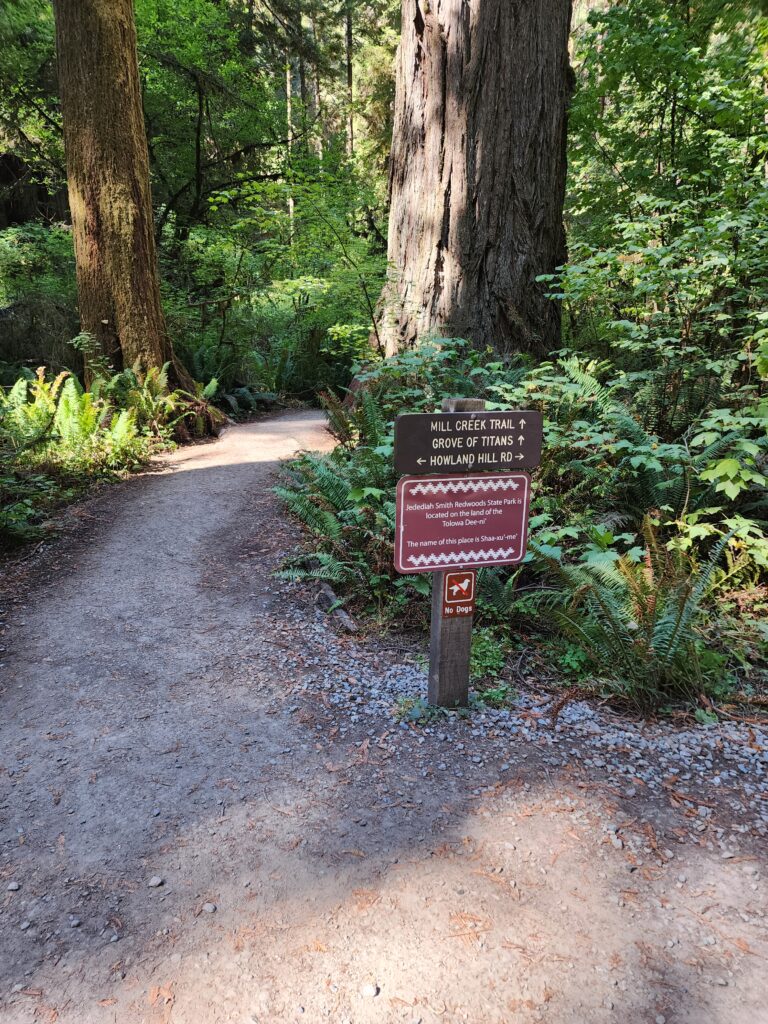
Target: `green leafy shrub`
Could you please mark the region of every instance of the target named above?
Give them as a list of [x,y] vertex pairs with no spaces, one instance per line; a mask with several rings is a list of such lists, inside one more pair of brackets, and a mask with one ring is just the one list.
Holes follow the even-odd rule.
[[506,654],[505,645],[496,632],[486,627],[482,627],[473,629],[471,644],[470,675],[471,679],[495,678],[500,674],[504,667],[506,660]]
[[482,705],[494,708],[502,708],[511,704],[516,696],[516,690],[508,684],[502,683],[481,689],[477,694],[477,701]]
[[0,365],[0,386],[11,386],[22,371],[30,371],[42,364],[55,368],[81,370],[81,361],[69,342],[77,330],[75,268],[71,232],[63,227],[30,223],[0,230],[0,351],[3,361]]
[[[289,479],[279,493],[308,530],[310,551],[286,571],[295,578],[329,579],[347,599],[382,617],[427,624],[428,576],[398,576],[393,568],[395,474],[392,460],[394,416],[403,411],[435,410],[444,396],[482,396],[490,407],[539,408],[545,416],[543,465],[534,475],[531,530],[537,550],[520,567],[482,570],[479,576],[478,615],[482,662],[497,672],[512,629],[545,638],[548,629],[560,638],[553,658],[565,676],[602,678],[610,693],[648,705],[695,698],[696,692],[712,692],[765,663],[765,637],[756,637],[751,623],[759,616],[766,580],[765,494],[760,478],[767,444],[758,413],[731,416],[706,407],[680,436],[665,441],[642,424],[627,377],[608,362],[567,356],[530,368],[518,362],[503,363],[456,340],[439,340],[359,371],[357,388],[345,403],[331,393],[324,396],[330,425],[340,444],[330,455],[305,457],[291,465]],[[730,456],[755,475],[733,492],[721,490],[709,469]],[[653,554],[649,569],[649,530],[653,535]]]
[[571,639],[592,665],[596,676],[609,681],[609,689],[641,706],[658,706],[680,698],[690,700],[723,682],[727,659],[706,647],[702,633],[697,629],[706,613],[705,608],[718,562],[726,545],[727,537],[718,543],[703,566],[696,571],[687,558],[662,546],[650,521],[646,520],[643,531],[646,546],[643,558],[638,563],[623,555],[612,563],[569,565],[533,549],[562,589],[554,594],[546,593],[541,604],[563,634]]
[[581,646],[569,642],[561,646],[560,652],[556,658],[556,664],[566,675],[580,679],[585,678],[590,671],[591,658],[590,653]]
[[224,417],[210,405],[202,389],[199,395],[169,390],[167,367],[141,372],[138,367],[95,380],[90,390],[84,390],[76,378],[64,372],[50,379],[41,367],[33,378],[21,377],[10,389],[0,391],[0,547],[36,537],[50,513],[84,489],[95,478],[107,478],[145,463],[154,452],[172,443],[172,438],[209,433]]

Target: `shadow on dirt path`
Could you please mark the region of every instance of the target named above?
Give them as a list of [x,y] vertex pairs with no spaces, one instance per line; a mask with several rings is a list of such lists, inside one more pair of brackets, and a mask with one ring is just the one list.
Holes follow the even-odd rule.
[[[12,644],[0,685],[0,1018],[3,1023],[247,1024],[284,1021],[383,1022],[686,1022],[700,1024],[767,1021],[764,849],[726,860],[681,828],[681,811],[640,797],[628,804],[610,781],[588,782],[575,766],[554,767],[539,743],[507,749],[503,769],[495,747],[465,723],[459,742],[337,707],[330,698],[339,679],[404,671],[403,653],[383,639],[337,636],[312,605],[310,591],[276,581],[271,574],[298,539],[271,491],[278,462],[299,450],[331,447],[319,413],[291,412],[228,431],[218,442],[175,452],[163,469],[111,489],[87,505],[88,524],[70,543],[63,569],[55,550],[42,557],[51,575],[11,612]],[[610,829],[640,836],[640,857]]]

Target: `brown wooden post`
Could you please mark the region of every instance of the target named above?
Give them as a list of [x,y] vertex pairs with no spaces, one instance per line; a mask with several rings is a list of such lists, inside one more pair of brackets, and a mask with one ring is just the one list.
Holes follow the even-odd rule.
[[[449,707],[466,706],[468,702],[470,653],[473,616],[469,615],[447,618],[443,616],[443,594],[445,572],[432,573],[432,600],[428,702],[434,706]],[[485,401],[478,399],[443,399],[442,412],[476,412],[485,410]]]

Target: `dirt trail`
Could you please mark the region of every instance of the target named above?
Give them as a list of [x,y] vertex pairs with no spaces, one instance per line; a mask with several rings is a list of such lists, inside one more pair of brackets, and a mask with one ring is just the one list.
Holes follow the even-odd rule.
[[[756,844],[727,860],[711,842],[692,845],[679,808],[637,795],[628,814],[611,778],[584,781],[575,738],[572,767],[553,768],[535,742],[506,749],[504,766],[467,723],[451,740],[340,710],[327,697],[338,677],[397,670],[403,653],[381,638],[358,640],[335,633],[313,608],[310,590],[276,582],[270,575],[298,538],[270,491],[278,461],[299,449],[331,446],[318,413],[292,412],[230,430],[216,443],[178,451],[161,471],[127,481],[86,504],[75,535],[44,555],[28,601],[8,608],[10,650],[0,671],[0,1021],[4,1024],[213,1024],[315,1021],[503,1024],[546,1021],[714,1024],[768,1023],[765,849]],[[617,817],[647,843],[648,856],[637,858],[609,829]]]

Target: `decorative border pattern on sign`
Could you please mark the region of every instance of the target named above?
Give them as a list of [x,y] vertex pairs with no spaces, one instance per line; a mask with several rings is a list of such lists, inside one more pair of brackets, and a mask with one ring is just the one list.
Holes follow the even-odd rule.
[[431,482],[418,483],[412,486],[411,491],[412,495],[425,494],[445,494],[458,492],[481,491],[517,490],[520,486],[518,482],[507,480],[497,480],[479,481],[475,478],[472,482],[466,482],[461,480],[435,483]]
[[409,556],[407,560],[412,565],[450,565],[460,566],[468,562],[505,558],[513,556],[518,552],[518,547],[510,548],[486,549],[463,551],[450,555],[441,554]]
[[[466,570],[493,565],[515,564],[525,556],[530,478],[523,470],[510,473],[487,475],[447,475],[440,477],[404,477],[398,482],[397,499],[395,567],[399,573],[424,573],[457,569]],[[455,503],[444,507],[464,506],[464,496],[479,495],[485,491],[489,500],[499,497],[493,504],[515,506],[517,510],[507,530],[496,530],[492,536],[466,535],[452,543],[447,531],[442,537],[410,546],[404,520],[409,499],[418,498],[420,502],[442,496]],[[433,506],[419,504],[415,510],[417,518],[425,511],[433,511]]]

